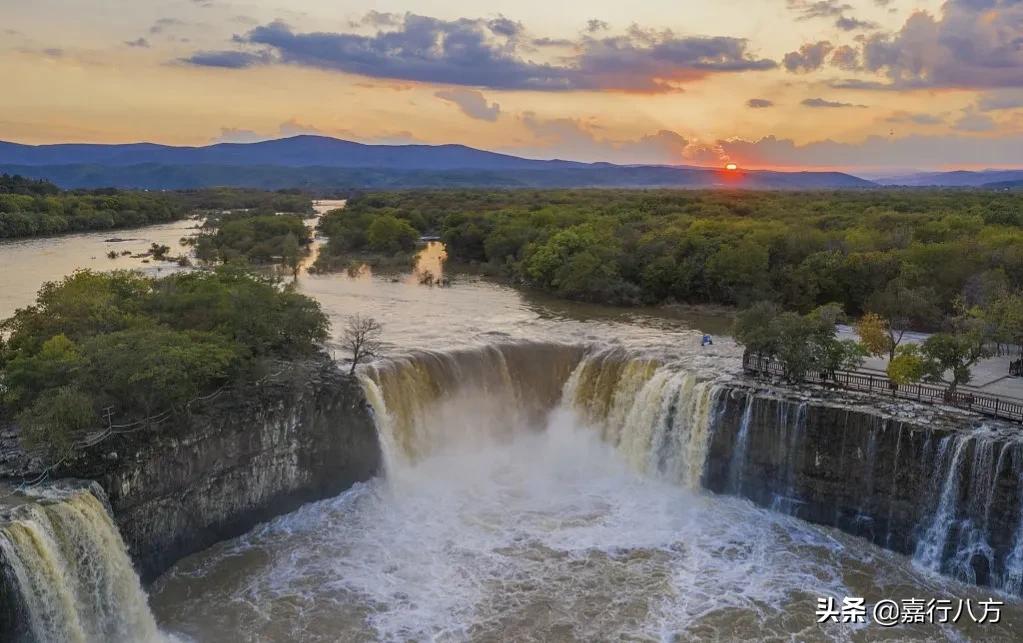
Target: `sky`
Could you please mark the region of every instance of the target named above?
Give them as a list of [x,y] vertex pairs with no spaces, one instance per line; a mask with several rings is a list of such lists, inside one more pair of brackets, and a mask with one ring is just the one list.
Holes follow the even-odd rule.
[[851,170],[864,174],[919,169],[1023,167],[1023,0],[641,0],[634,2],[599,0],[393,0],[372,2],[343,0],[0,0],[0,75],[6,87],[0,99],[0,140],[34,144],[69,142],[152,142],[181,145],[255,141],[301,134],[319,134],[369,143],[454,143],[536,158],[717,166],[731,161],[750,168]]

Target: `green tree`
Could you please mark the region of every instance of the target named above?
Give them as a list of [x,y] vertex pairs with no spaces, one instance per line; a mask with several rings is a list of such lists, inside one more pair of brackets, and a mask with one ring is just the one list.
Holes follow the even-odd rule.
[[292,272],[293,278],[297,280],[302,258],[301,248],[297,238],[293,233],[289,232],[282,241],[282,258],[284,263]]
[[804,380],[807,372],[819,369],[820,351],[814,341],[819,331],[819,324],[805,316],[792,312],[783,312],[773,322],[771,326],[777,338],[777,358],[783,369],[785,378],[790,382],[800,382]]
[[910,287],[905,280],[900,278],[892,281],[883,289],[875,292],[867,301],[867,310],[876,314],[884,320],[889,339],[888,346],[889,360],[894,359],[896,350],[901,343],[907,331],[915,325],[921,326],[931,322],[938,317],[935,292],[929,288],[917,287]]
[[224,382],[237,365],[239,358],[237,347],[215,334],[157,328],[139,328],[96,336],[83,346],[86,365],[79,380],[82,390],[96,391],[103,406],[113,405],[120,409],[139,409],[145,418],[166,410],[181,410],[184,404],[215,384]]
[[375,251],[387,253],[410,252],[414,249],[420,235],[408,222],[389,215],[382,215],[374,219],[367,229],[367,241],[370,248]]
[[994,298],[983,311],[983,315],[992,330],[992,338],[1001,345],[1005,344],[1018,346],[1023,345],[1023,294],[1017,293],[1011,293]]
[[971,367],[984,356],[984,352],[977,349],[974,344],[960,336],[950,333],[940,333],[931,336],[923,343],[922,352],[926,360],[925,364],[926,372],[925,378],[930,381],[943,382],[945,373],[949,373],[951,377],[950,389],[954,391],[961,384],[968,383],[971,379]]
[[737,341],[753,354],[762,357],[772,357],[777,354],[779,338],[774,323],[777,318],[781,313],[780,307],[773,302],[761,301],[740,312],[736,317],[733,327],[733,335]]
[[819,336],[816,343],[817,353],[815,363],[819,370],[828,374],[830,378],[835,379],[837,371],[854,371],[860,368],[867,354],[865,348],[858,342],[849,339],[839,340],[832,334],[831,336]]
[[95,410],[91,396],[71,386],[60,386],[46,391],[36,399],[34,403],[19,415],[18,421],[22,431],[22,441],[27,448],[44,450],[54,461],[72,454],[75,441],[88,431],[100,428],[99,418]]
[[706,265],[707,277],[713,289],[718,293],[721,300],[730,303],[743,304],[757,297],[762,297],[769,288],[769,251],[767,247],[750,239],[745,239],[733,244],[724,244],[712,255]]
[[544,242],[529,245],[524,260],[526,273],[530,281],[554,290],[560,295],[572,298],[626,303],[635,296],[624,286],[620,272],[619,245],[612,231],[605,226],[585,225],[572,227],[554,234]]
[[918,344],[907,344],[899,347],[894,358],[888,362],[886,372],[891,381],[897,385],[902,385],[920,381],[928,374],[928,364]]
[[47,388],[69,385],[82,364],[83,358],[77,346],[65,334],[58,334],[43,342],[39,351],[35,353],[19,352],[14,354],[6,365],[4,382],[8,390],[8,403],[16,404],[20,400],[32,400]]

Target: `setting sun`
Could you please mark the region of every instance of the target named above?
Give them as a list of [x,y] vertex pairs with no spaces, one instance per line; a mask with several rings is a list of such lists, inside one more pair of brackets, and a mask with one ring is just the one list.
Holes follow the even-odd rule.
[[734,171],[738,169],[738,167],[736,163],[730,163],[726,164],[725,169],[729,171]]

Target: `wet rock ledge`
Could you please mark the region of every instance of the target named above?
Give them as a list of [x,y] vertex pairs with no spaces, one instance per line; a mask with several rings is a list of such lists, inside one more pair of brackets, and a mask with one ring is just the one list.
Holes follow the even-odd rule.
[[790,391],[739,386],[729,389],[719,400],[702,483],[710,491],[746,497],[762,506],[820,524],[832,526],[913,558],[921,565],[968,583],[993,586],[1013,594],[1023,594],[1023,432],[1020,427],[963,413],[916,406],[898,416],[883,410],[887,405],[904,410],[907,404],[890,404],[878,398],[861,398],[860,404],[809,397]]
[[[317,359],[289,366],[287,374],[249,390],[228,392],[194,410],[190,417],[133,433],[112,436],[70,464],[52,473],[54,477],[73,477],[97,481],[106,492],[118,526],[143,582],[152,580],[178,560],[228,538],[241,535],[259,523],[295,509],[305,503],[335,495],[355,483],[372,477],[381,467],[381,453],[371,411],[356,380],[346,375],[325,355]],[[0,473],[20,477],[33,467],[8,455]]]

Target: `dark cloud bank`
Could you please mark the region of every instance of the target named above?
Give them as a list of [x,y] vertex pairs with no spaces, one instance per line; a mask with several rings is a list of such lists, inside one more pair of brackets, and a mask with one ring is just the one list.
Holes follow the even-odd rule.
[[528,37],[522,24],[505,18],[444,20],[418,15],[371,14],[359,27],[377,29],[376,33],[344,32],[299,32],[280,20],[256,28],[234,40],[246,49],[197,52],[183,61],[194,65],[227,68],[243,68],[276,63],[312,67],[373,77],[512,90],[604,90],[658,92],[676,91],[679,84],[712,74],[773,69],[778,63],[752,54],[745,39],[728,37],[682,37],[667,31],[654,31],[632,26],[625,35],[604,35],[604,27],[588,25],[585,33],[569,43],[558,41],[557,46],[567,46],[570,52],[550,63],[533,60],[540,42],[547,47],[554,43]]

